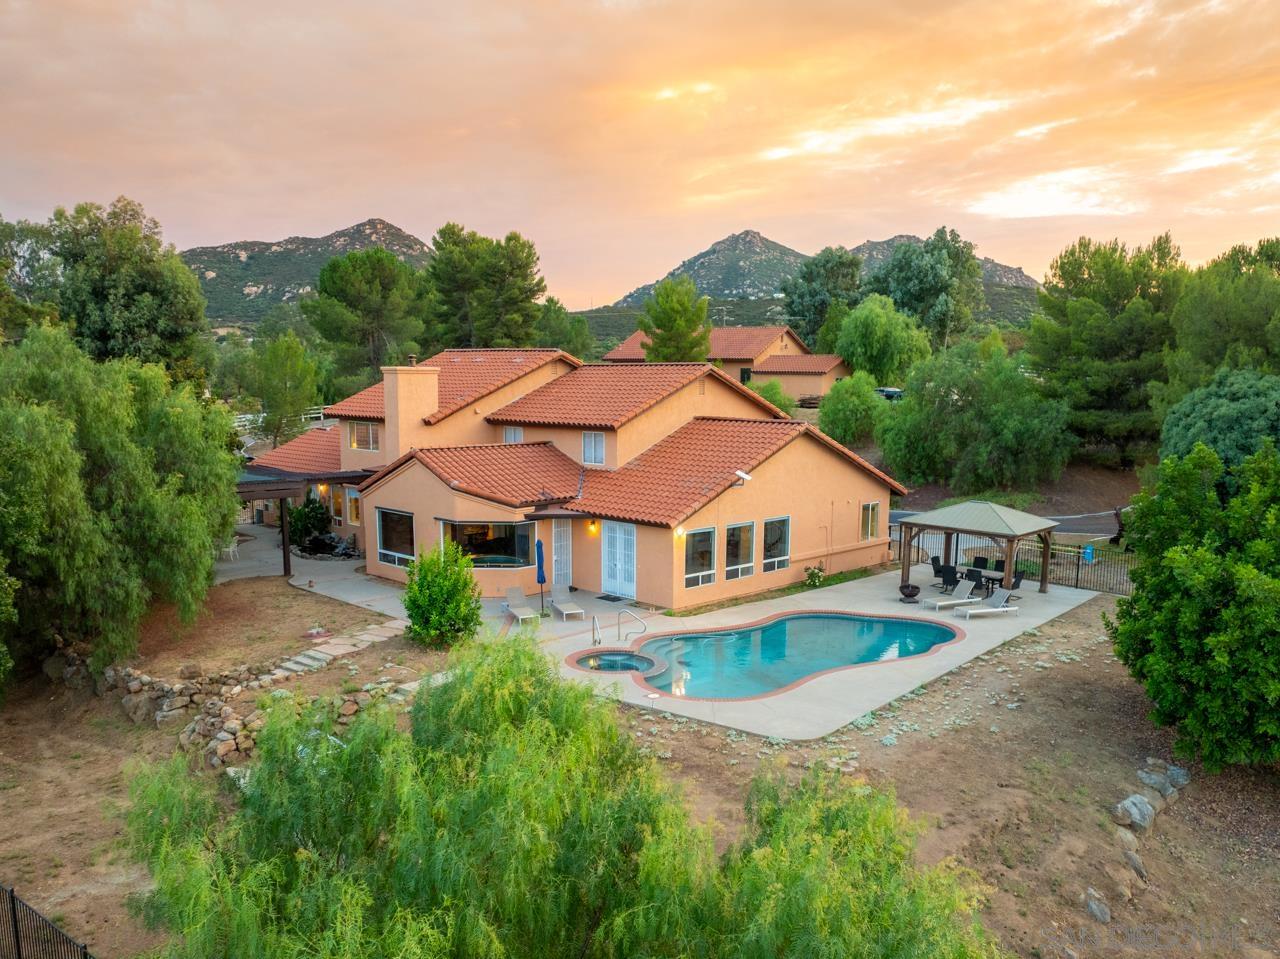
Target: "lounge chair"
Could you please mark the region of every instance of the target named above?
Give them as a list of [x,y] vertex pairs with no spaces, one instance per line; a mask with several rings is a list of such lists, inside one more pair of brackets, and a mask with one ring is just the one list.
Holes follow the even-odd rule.
[[508,613],[516,619],[519,624],[523,624],[527,620],[539,621],[540,617],[539,613],[528,606],[526,598],[522,590],[518,587],[511,587],[506,590],[506,598],[502,605]]
[[958,585],[950,597],[944,597],[931,601],[930,605],[935,609],[939,610],[981,602],[981,597],[971,595],[975,585],[974,581],[966,579]]
[[552,609],[560,613],[564,620],[575,616],[581,619],[585,619],[585,610],[571,600],[568,587],[563,585],[551,585],[551,603]]
[[957,614],[963,614],[967,620],[976,615],[1007,613],[1018,614],[1018,607],[1007,605],[1011,595],[1011,591],[1004,589],[996,589],[979,605],[956,609]]

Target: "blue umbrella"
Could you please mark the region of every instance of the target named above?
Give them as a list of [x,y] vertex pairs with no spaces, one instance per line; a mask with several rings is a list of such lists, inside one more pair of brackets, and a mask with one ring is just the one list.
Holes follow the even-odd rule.
[[545,609],[542,586],[546,583],[546,579],[543,542],[540,538],[535,541],[536,571],[537,582],[540,588],[540,609]]

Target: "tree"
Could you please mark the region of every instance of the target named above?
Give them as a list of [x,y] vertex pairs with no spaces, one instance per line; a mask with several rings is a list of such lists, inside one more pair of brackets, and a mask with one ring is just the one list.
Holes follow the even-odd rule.
[[1064,401],[1043,399],[1016,359],[997,353],[984,360],[976,343],[961,343],[916,365],[909,375],[903,399],[887,407],[877,427],[877,439],[890,469],[913,483],[935,482],[949,485],[959,495],[994,489],[1031,489],[1042,482],[1056,479],[1068,460],[1075,442],[1066,428],[1068,410]]
[[273,448],[301,433],[304,428],[303,414],[318,401],[317,366],[308,356],[305,347],[293,331],[289,330],[266,344],[255,356],[253,367],[254,394],[259,398],[261,406],[260,430],[262,436],[270,441]]
[[447,540],[410,562],[408,567],[404,602],[410,625],[408,632],[411,638],[431,647],[448,647],[473,637],[480,629],[482,618],[479,587],[474,577],[472,560],[454,540]]
[[1169,317],[1183,287],[1185,277],[1179,251],[1167,233],[1130,252],[1119,240],[1101,244],[1083,237],[1052,261],[1040,299],[1041,315],[1033,317],[1027,352],[1050,397],[1066,400],[1071,408],[1070,428],[1084,446],[1095,449],[1114,449],[1122,466],[1132,466],[1138,450],[1158,438],[1159,422],[1152,408],[1152,383],[1165,379],[1164,353],[1173,335]]
[[30,304],[19,299],[13,291],[7,279],[11,265],[10,261],[0,259],[0,342],[20,340],[30,326],[40,324],[53,325],[57,319],[57,307],[51,303]]
[[1183,756],[1198,756],[1211,771],[1230,764],[1270,764],[1280,761],[1280,586],[1280,459],[1272,442],[1228,474],[1216,453],[1200,443],[1185,457],[1171,456],[1161,462],[1155,488],[1136,496],[1125,527],[1139,561],[1131,573],[1133,593],[1118,602],[1115,620],[1106,622],[1118,656],[1146,688],[1157,724],[1176,727],[1175,749]]
[[934,347],[943,348],[971,325],[973,318],[985,308],[981,266],[974,253],[973,244],[963,240],[955,230],[948,230],[944,225],[922,243],[902,242],[894,247],[887,261],[866,279],[864,287],[867,292],[882,294],[892,299],[897,308],[915,316],[927,332]]
[[862,258],[843,247],[826,247],[815,256],[806,260],[796,275],[782,283],[781,290],[784,296],[787,314],[795,325],[796,331],[810,348],[818,347],[819,334],[827,320],[828,312],[835,303],[851,304],[856,301],[860,289]]
[[548,297],[541,307],[536,325],[535,346],[559,348],[572,355],[581,358],[591,355],[595,348],[595,342],[584,316],[570,313],[556,297]]
[[779,380],[775,379],[765,380],[753,380],[747,384],[748,388],[785,413],[789,416],[793,414],[797,402],[785,392]]
[[1280,443],[1280,376],[1268,375],[1251,370],[1222,369],[1209,384],[1188,394],[1171,409],[1165,421],[1161,436],[1160,458],[1188,456],[1197,444],[1203,443],[1216,453],[1228,471],[1233,471],[1268,439]]
[[20,345],[0,347],[0,552],[7,560],[7,576],[16,580],[16,620],[0,627],[0,639],[19,661],[30,661],[52,650],[55,636],[92,652],[91,664],[99,668],[133,651],[140,619],[153,599],[174,602],[183,618],[194,617],[211,581],[215,549],[230,536],[239,505],[234,489],[240,462],[227,448],[231,421],[221,408],[201,402],[187,386],[174,386],[161,367],[124,359],[95,363],[77,348],[66,331],[34,327]]
[[710,327],[707,317],[709,298],[699,295],[693,280],[684,274],[661,281],[655,286],[652,295],[644,302],[642,314],[638,318],[636,326],[648,336],[648,342],[645,347],[646,357],[649,362],[706,362],[710,347]]
[[851,375],[838,380],[820,402],[818,425],[821,431],[845,446],[850,448],[867,444],[873,436],[877,419],[887,402],[875,391],[878,381],[865,371],[859,370]]
[[896,311],[893,300],[881,294],[872,294],[852,309],[840,304],[833,308],[830,321],[839,323],[839,331],[835,349],[851,370],[866,371],[874,381],[873,386],[899,383],[912,365],[930,355],[929,339],[912,316]]

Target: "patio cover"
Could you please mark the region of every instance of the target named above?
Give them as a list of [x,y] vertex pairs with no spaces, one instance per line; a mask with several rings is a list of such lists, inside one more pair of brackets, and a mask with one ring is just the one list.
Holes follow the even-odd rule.
[[903,584],[909,583],[911,546],[923,530],[944,532],[943,564],[951,565],[955,532],[961,532],[986,537],[1003,546],[1005,563],[1004,587],[1010,588],[1014,572],[1016,551],[1019,541],[1035,536],[1041,541],[1042,553],[1040,592],[1047,592],[1052,531],[1059,523],[1039,516],[985,501],[974,500],[908,516],[900,521],[900,552]]

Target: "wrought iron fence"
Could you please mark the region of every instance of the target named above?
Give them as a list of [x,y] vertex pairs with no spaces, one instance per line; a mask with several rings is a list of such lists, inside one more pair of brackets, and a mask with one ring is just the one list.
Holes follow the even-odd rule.
[[12,888],[0,886],[0,959],[93,959],[87,946],[76,941],[16,895]]
[[[1105,543],[1077,545],[1054,542],[1051,547],[1048,583],[1129,596],[1132,591],[1131,573],[1136,561],[1136,555]],[[969,566],[976,557],[984,557],[991,563],[1004,558],[1003,549],[987,538],[964,533],[954,533],[953,538],[953,564]],[[1019,544],[1015,560],[1017,569],[1022,571],[1026,582],[1039,582],[1043,556],[1039,541],[1025,541]],[[923,530],[912,545],[912,563],[928,563],[930,557],[943,555],[944,533]],[[894,560],[899,561],[900,540],[898,524],[890,528],[891,546]]]

